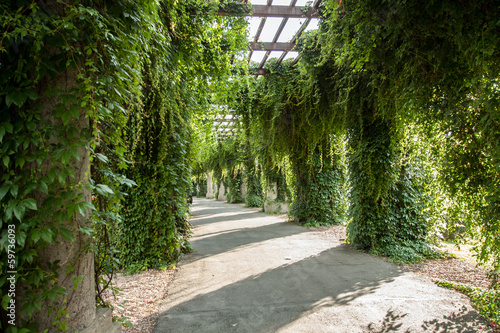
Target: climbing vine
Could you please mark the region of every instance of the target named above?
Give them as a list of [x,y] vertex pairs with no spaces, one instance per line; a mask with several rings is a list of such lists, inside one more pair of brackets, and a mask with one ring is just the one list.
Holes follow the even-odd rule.
[[[2,273],[2,312],[15,303],[15,320],[7,322],[2,314],[2,329],[10,331],[20,327],[33,332],[54,326],[60,330],[75,329],[68,325],[82,325],[80,319],[72,318],[71,324],[66,324],[66,313],[74,311],[73,295],[81,293],[79,282],[84,276],[92,277],[93,272],[80,265],[80,261],[89,258],[91,227],[89,210],[96,210],[90,199],[91,191],[109,198],[120,197],[120,185],[132,184],[109,168],[95,179],[90,179],[89,158],[106,162],[108,158],[97,151],[96,147],[114,141],[116,156],[120,160],[121,140],[98,124],[107,122],[107,127],[120,126],[120,113],[123,103],[133,103],[126,98],[137,93],[136,86],[123,84],[122,78],[127,77],[133,82],[139,79],[133,67],[103,67],[106,58],[110,58],[130,64],[137,63],[136,50],[130,45],[127,33],[141,26],[142,21],[127,20],[111,9],[126,13],[133,8],[133,4],[122,3],[110,8],[102,3],[90,6],[85,2],[39,2],[21,1],[10,5],[2,4],[2,35],[0,43],[1,59],[1,125],[2,161],[1,206],[4,213],[0,219],[2,230],[2,271],[16,271],[14,283],[6,283],[7,276]],[[53,255],[55,250],[65,243],[71,243],[69,253]],[[8,242],[9,229],[15,230],[16,243]],[[13,254],[14,266],[6,268],[7,258]],[[120,32],[111,28],[119,22],[124,26]],[[17,286],[16,293],[7,292],[7,287]],[[104,178],[115,190],[105,184],[95,182]],[[138,9],[134,15],[147,15]],[[88,314],[86,310],[81,317],[82,322]],[[108,217],[115,216],[114,211],[109,211]],[[150,9],[146,3],[143,10]],[[105,216],[100,211],[96,216]]]
[[[180,244],[184,244],[187,233],[185,196],[190,178],[189,127],[190,115],[209,103],[207,74],[214,77],[227,75],[232,51],[242,48],[244,39],[240,37],[246,23],[240,18],[215,18],[219,4],[193,0],[180,3],[176,1],[20,1],[1,4],[0,65],[0,162],[1,250],[0,277],[2,314],[1,329],[9,332],[24,327],[26,331],[83,329],[89,316],[94,314],[93,294],[85,291],[85,311],[75,308],[74,295],[83,291],[80,285],[93,286],[88,280],[95,275],[98,300],[118,267],[129,264],[129,253],[117,253],[129,239],[125,239],[122,226],[135,215],[133,200],[143,194],[158,211],[158,216],[174,216],[177,222],[150,226],[159,236],[160,248],[166,251],[148,259],[155,264],[167,258],[173,261]],[[95,274],[90,264],[89,256],[95,256]],[[151,184],[138,170],[149,172]],[[172,164],[164,166],[159,163],[172,157]],[[181,173],[178,185],[174,183],[175,172]],[[15,271],[13,279],[7,279],[6,271]],[[67,318],[66,314],[77,312],[80,316]],[[158,223],[156,215],[143,214]],[[7,314],[17,313],[15,319],[10,320]],[[153,110],[164,103],[165,109]],[[169,84],[178,85],[171,91]],[[186,85],[188,76],[193,81]],[[69,250],[59,251],[65,245]],[[184,88],[188,93],[179,94]]]
[[447,221],[451,228],[466,226],[470,237],[478,241],[477,251],[481,263],[493,259],[498,267],[499,249],[496,232],[499,220],[497,212],[497,171],[498,134],[496,128],[498,109],[498,88],[500,44],[497,20],[499,7],[488,1],[467,2],[461,1],[450,3],[432,2],[422,7],[416,2],[398,1],[389,3],[372,2],[333,1],[325,1],[325,33],[321,35],[324,56],[323,61],[345,66],[356,72],[365,72],[366,83],[373,95],[377,117],[384,118],[391,114],[402,119],[407,124],[416,122],[430,128],[429,132],[441,138],[440,144],[446,147],[434,160],[440,162],[434,169],[436,180],[442,184],[437,187],[445,189],[448,203],[442,208],[448,216]]

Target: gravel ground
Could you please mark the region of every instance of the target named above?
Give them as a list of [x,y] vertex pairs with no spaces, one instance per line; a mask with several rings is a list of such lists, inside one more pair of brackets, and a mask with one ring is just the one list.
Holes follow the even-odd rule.
[[134,325],[131,327],[122,327],[122,333],[148,333],[152,332],[157,320],[161,300],[166,296],[169,284],[173,279],[176,269],[169,270],[149,270],[136,274],[130,275],[118,274],[115,280],[115,286],[121,290],[118,295],[114,296],[110,292],[105,295],[106,300],[114,307],[113,316],[125,316]]
[[[176,269],[163,271],[159,270],[150,270],[132,275],[118,274],[114,285],[122,290],[117,296],[113,296],[109,292],[105,297],[114,307],[114,315],[119,317],[123,315],[132,323],[133,327],[123,327],[123,333],[130,333],[134,332],[151,333],[158,318],[160,301],[168,294],[168,286],[173,279]],[[407,265],[403,266],[416,274],[425,276],[432,280],[443,280],[456,283],[469,284],[473,286],[487,288],[490,283],[486,276],[486,271],[475,266],[472,257],[465,247],[460,249],[447,245],[447,250],[462,259],[430,260],[423,263]],[[328,237],[344,240],[346,236],[345,227],[341,226],[311,228],[323,233]],[[287,215],[279,216],[285,219]]]

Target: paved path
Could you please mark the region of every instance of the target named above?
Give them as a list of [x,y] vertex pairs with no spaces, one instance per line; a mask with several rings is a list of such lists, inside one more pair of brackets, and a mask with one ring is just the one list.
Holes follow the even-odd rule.
[[439,287],[428,281],[393,264],[353,250],[334,239],[330,239],[322,233],[282,221],[278,218],[236,205],[205,199],[195,199],[192,209],[193,215],[194,234],[191,242],[194,252],[185,256],[179,264],[179,270],[160,309],[160,314],[154,332],[218,332],[390,332],[479,332],[484,324],[478,320],[466,297],[458,293]]

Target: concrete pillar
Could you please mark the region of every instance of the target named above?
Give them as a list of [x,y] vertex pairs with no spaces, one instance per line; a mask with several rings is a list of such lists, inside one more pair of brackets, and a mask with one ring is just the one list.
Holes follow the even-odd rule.
[[[33,313],[32,322],[39,322],[38,331],[53,332],[57,330],[53,326],[54,319],[60,314],[55,311],[49,312],[49,308],[62,309],[67,313],[59,320],[66,322],[67,332],[121,332],[121,325],[110,322],[112,317],[109,309],[105,311],[96,310],[95,292],[94,254],[90,251],[91,237],[78,231],[82,227],[91,227],[90,211],[86,210],[86,216],[75,214],[63,222],[62,226],[73,233],[73,241],[68,241],[59,235],[55,243],[50,244],[43,248],[36,248],[40,265],[45,266],[58,260],[60,268],[57,272],[58,277],[55,283],[65,289],[68,294],[57,298],[55,302],[47,301],[43,302],[41,310]],[[91,192],[85,188],[90,176],[90,165],[89,152],[85,145],[81,145],[78,149],[79,159],[71,159],[71,165],[75,177],[68,180],[82,196],[79,200],[91,202]],[[69,69],[53,77],[44,77],[39,84],[41,90],[57,87],[64,93],[80,87],[77,77],[78,73],[77,69]],[[66,126],[54,114],[60,103],[58,94],[38,101],[42,112],[42,119],[63,130]],[[76,129],[75,133],[80,133],[80,140],[88,142],[91,138],[87,134],[90,127],[89,121],[88,108],[81,108],[78,117],[71,120]],[[47,0],[44,5],[52,11],[55,19],[60,15],[66,15],[67,6],[77,3],[69,0],[64,1]],[[53,165],[51,160],[46,160],[42,163],[40,171],[35,165],[32,166],[38,177],[46,176]],[[65,51],[55,47],[49,48],[48,53],[55,55],[65,55]],[[66,145],[66,143],[58,137],[49,138],[49,143]],[[35,198],[39,206],[46,199],[46,195],[41,193]],[[19,294],[25,293],[25,289],[21,284]],[[75,101],[74,107],[80,107],[79,101]],[[75,285],[75,278],[80,278],[79,282]]]
[[[83,330],[92,325],[96,318],[94,266],[94,255],[90,250],[91,240],[89,236],[77,231],[81,227],[91,227],[90,213],[88,209],[85,217],[75,213],[73,217],[64,222],[63,227],[71,231],[73,235],[73,241],[69,241],[59,236],[56,242],[51,244],[44,248],[38,248],[39,260],[41,265],[47,265],[58,260],[61,267],[58,271],[57,284],[66,289],[67,295],[57,298],[55,302],[47,301],[42,304],[42,310],[33,313],[33,321],[38,322],[40,332],[47,328],[51,333],[54,329],[52,324],[57,313],[49,313],[49,307],[64,308],[68,317],[63,319],[70,332]],[[74,188],[82,194],[81,200],[91,202],[91,192],[84,187],[88,182],[90,174],[90,166],[89,153],[85,146],[81,146],[78,150],[79,160],[72,160],[75,178],[67,179],[78,187]],[[59,86],[66,92],[77,86],[76,78],[77,70],[70,70],[46,82],[47,86]],[[56,126],[63,128],[62,120],[53,117],[53,111],[59,103],[57,95],[48,99],[40,101],[43,110],[42,117]],[[81,109],[79,118],[74,120],[74,124],[79,133],[84,133],[89,127],[89,120],[86,109]],[[46,176],[53,166],[50,160],[46,160],[42,165],[40,177]],[[36,198],[38,206],[42,204],[46,196],[41,194]],[[61,144],[59,138],[53,137],[49,140],[55,144]],[[75,277],[82,277],[74,290]],[[90,139],[82,136],[80,139],[85,140]]]
[[277,183],[275,182],[268,185],[268,186],[264,203],[264,211],[270,213],[287,213],[289,210],[289,204],[287,203],[275,202],[277,198],[278,191],[277,190]]
[[221,181],[219,189],[219,191],[218,195],[217,200],[222,201],[226,201],[227,199],[225,193],[225,188],[223,182]]
[[241,196],[244,201],[245,199],[247,194],[247,190],[246,185],[244,180],[241,184]]
[[208,172],[207,175],[207,189],[206,198],[210,199],[214,198],[214,188],[213,181],[212,172]]

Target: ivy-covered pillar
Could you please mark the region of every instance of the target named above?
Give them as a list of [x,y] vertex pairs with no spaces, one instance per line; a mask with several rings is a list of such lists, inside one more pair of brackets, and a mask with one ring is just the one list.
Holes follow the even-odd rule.
[[305,225],[327,225],[342,224],[345,219],[345,196],[343,192],[345,187],[345,178],[340,155],[328,140],[324,140],[323,144],[315,148],[309,156],[300,153],[291,155],[290,159],[292,164],[292,169],[294,173],[295,183],[294,199],[292,203],[291,210],[292,215],[298,223]]
[[195,179],[196,181],[194,185],[193,194],[198,197],[205,197],[207,194],[207,179],[205,178],[205,174],[201,174],[197,176],[196,177]]
[[349,212],[351,221],[348,227],[348,236],[350,242],[359,248],[369,248],[380,244],[388,233],[389,206],[388,202],[389,190],[396,179],[394,167],[397,157],[397,153],[392,142],[392,131],[389,120],[376,115],[374,107],[365,104],[363,109],[359,110],[359,117],[352,124],[349,140],[349,169],[351,188],[350,198],[351,200]]
[[[33,211],[19,214],[14,208],[16,218],[8,224],[16,227],[19,240],[24,236],[21,247],[20,240],[16,261],[19,266],[9,270],[17,270],[17,289],[13,298],[17,307],[17,328],[30,328],[32,332],[55,331],[82,331],[90,326],[96,318],[94,254],[91,250],[90,231],[92,227],[90,212],[91,193],[88,187],[90,176],[90,162],[88,145],[91,140],[88,109],[80,107],[83,103],[81,81],[78,80],[79,71],[76,67],[81,63],[63,68],[53,76],[45,75],[34,88],[40,95],[33,90],[29,98],[38,99],[34,104],[17,109],[12,120],[16,119],[16,132],[20,121],[28,125],[33,139],[31,143],[24,142],[24,146],[32,157],[25,165],[17,163],[16,173],[23,174],[26,178],[16,183],[20,186],[20,194],[29,192],[26,182],[35,182],[31,193],[26,200],[36,200],[36,206]],[[74,2],[47,0],[44,5],[52,11],[52,20],[63,19]],[[63,58],[67,55],[61,49],[45,44],[46,52]],[[48,61],[38,59],[38,66],[47,66]],[[33,69],[25,69],[25,74],[28,78]],[[21,41],[28,46],[32,39],[26,39]],[[20,172],[24,165],[28,172]],[[24,55],[18,55],[20,64]],[[8,174],[0,171],[3,176]]]
[[226,197],[227,192],[226,187],[223,180],[220,180],[219,185],[217,192],[217,200],[222,201],[226,201],[227,199],[227,195]]
[[[98,328],[99,324],[92,323],[101,319],[96,317],[94,255],[91,249],[91,238],[88,232],[91,228],[90,211],[91,193],[88,187],[90,175],[90,162],[87,144],[90,140],[89,121],[87,110],[81,109],[75,114],[72,110],[78,107],[76,101],[70,102],[62,97],[62,92],[37,101],[40,109],[41,122],[51,135],[48,141],[51,151],[41,166],[36,163],[30,164],[32,173],[45,184],[34,196],[38,214],[32,221],[38,221],[30,233],[30,239],[25,242],[36,251],[35,266],[27,270],[19,269],[20,289],[14,299],[19,306],[18,319],[22,327],[27,327],[31,324],[36,324],[36,331],[57,330],[82,331],[92,325]],[[76,69],[69,70],[43,82],[42,89],[50,87],[59,87],[65,94],[78,87]],[[43,270],[39,276],[43,281],[28,278],[28,270]],[[17,262],[26,261],[29,252],[24,252]],[[27,230],[21,218],[21,224],[16,227],[21,231]],[[34,313],[29,319],[25,313]],[[107,313],[109,323],[111,326],[111,316]],[[50,191],[42,190],[49,185]],[[65,151],[69,153],[60,155]]]
[[243,181],[242,178],[242,174],[241,170],[237,170],[235,169],[230,172],[226,177],[227,183],[226,181],[227,187],[227,194],[226,198],[228,203],[239,203],[243,202],[241,190],[241,186]]
[[388,117],[380,116],[370,98],[361,99],[357,109],[353,109],[349,125],[349,152],[348,156],[351,186],[349,216],[351,221],[348,227],[348,239],[356,248],[369,249],[375,253],[389,255],[395,260],[404,256],[403,261],[419,261],[423,256],[429,256],[431,252],[424,243],[428,227],[423,214],[422,199],[421,193],[415,181],[416,177],[416,171],[406,156],[408,152],[403,143],[401,132],[395,120]]
[[256,169],[254,165],[251,169],[245,169],[245,185],[246,189],[245,204],[246,207],[262,207],[262,187],[260,179],[260,169]]
[[263,199],[262,194],[261,173],[261,169],[259,165],[257,165],[256,158],[252,152],[250,143],[247,138],[244,144],[245,149],[245,153],[243,161],[244,170],[243,171],[243,180],[245,187],[246,192],[244,197],[245,207],[262,207],[262,201]]
[[126,175],[137,183],[125,200],[121,211],[123,218],[119,223],[120,231],[119,244],[122,265],[130,271],[136,271],[152,268],[162,268],[176,262],[182,251],[188,249],[188,236],[190,227],[187,217],[189,209],[187,199],[192,189],[190,159],[190,109],[181,106],[182,93],[187,90],[185,81],[178,82],[173,92],[170,64],[160,53],[159,49],[151,48],[149,68],[145,68],[144,73],[146,79],[143,88],[143,103],[139,112],[132,112],[129,119],[127,136],[129,149],[129,159],[134,163]]

